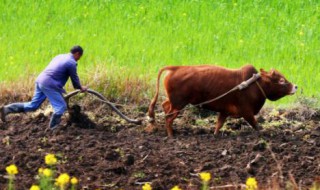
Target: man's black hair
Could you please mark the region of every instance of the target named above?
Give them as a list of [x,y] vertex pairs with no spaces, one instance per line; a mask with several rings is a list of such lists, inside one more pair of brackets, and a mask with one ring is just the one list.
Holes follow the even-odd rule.
[[83,50],[81,46],[77,45],[75,46],[73,46],[70,51],[73,55],[74,54],[78,52],[82,55],[83,54]]

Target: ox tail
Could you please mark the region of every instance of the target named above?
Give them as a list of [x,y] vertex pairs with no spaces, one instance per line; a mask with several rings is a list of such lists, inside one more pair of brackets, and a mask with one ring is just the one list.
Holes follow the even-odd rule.
[[149,120],[150,123],[154,123],[155,119],[155,111],[154,111],[156,103],[157,103],[159,93],[160,79],[163,72],[164,71],[169,70],[173,70],[178,67],[172,66],[168,66],[163,68],[159,71],[158,75],[156,89],[156,93],[152,100],[152,101],[149,106],[148,112]]

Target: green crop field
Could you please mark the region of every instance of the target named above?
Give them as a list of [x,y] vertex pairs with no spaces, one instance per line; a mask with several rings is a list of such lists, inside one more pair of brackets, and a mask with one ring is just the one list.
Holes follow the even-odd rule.
[[[216,64],[232,68],[236,68],[248,63],[267,70],[275,68],[284,73],[287,78],[299,86],[299,93],[308,97],[319,97],[320,75],[320,2],[316,0],[238,0],[223,0],[219,1],[191,0],[79,0],[72,1],[48,0],[25,1],[20,0],[0,0],[0,86],[31,85],[36,77],[55,55],[66,52],[75,44],[81,45],[85,50],[85,54],[79,62],[79,74],[84,84],[89,84],[91,88],[95,88],[110,96],[118,96],[141,99],[148,98],[154,93],[157,71],[165,65],[183,65]],[[281,102],[293,102],[295,98],[291,97]]]

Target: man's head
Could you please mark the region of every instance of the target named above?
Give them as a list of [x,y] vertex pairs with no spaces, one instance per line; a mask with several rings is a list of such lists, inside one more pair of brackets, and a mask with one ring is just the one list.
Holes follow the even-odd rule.
[[73,54],[73,56],[77,62],[79,59],[80,59],[83,53],[83,50],[81,46],[75,45],[77,46],[73,46],[70,51],[71,54]]

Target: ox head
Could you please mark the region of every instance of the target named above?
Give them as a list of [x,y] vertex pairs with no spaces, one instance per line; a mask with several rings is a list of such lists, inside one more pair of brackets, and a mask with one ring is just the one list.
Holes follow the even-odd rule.
[[298,87],[290,82],[278,71],[274,69],[272,69],[268,72],[267,72],[260,68],[261,78],[264,86],[264,90],[266,94],[268,99],[274,101],[279,99],[287,95],[292,95],[296,92]]

